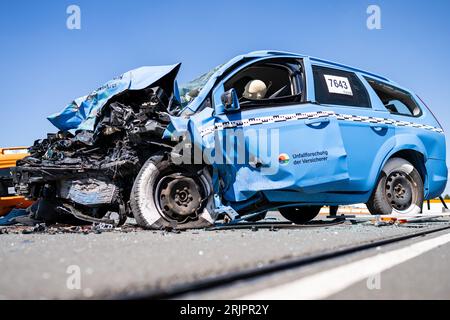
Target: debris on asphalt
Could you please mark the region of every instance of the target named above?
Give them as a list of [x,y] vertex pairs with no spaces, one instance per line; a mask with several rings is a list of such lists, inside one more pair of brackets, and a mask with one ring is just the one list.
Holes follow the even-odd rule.
[[115,227],[113,224],[101,223],[95,223],[92,225],[92,229],[93,229],[100,232],[105,231],[110,231],[116,228]]
[[[442,213],[428,213],[411,215],[405,214],[377,215],[379,216],[358,214],[354,215],[345,215],[329,216],[324,219],[318,219],[302,225],[293,224],[287,221],[281,221],[274,219],[265,219],[257,222],[251,223],[243,221],[238,223],[217,224],[213,227],[203,229],[203,231],[213,231],[218,232],[227,230],[233,232],[237,230],[247,230],[255,232],[265,229],[272,232],[276,232],[283,229],[290,229],[327,228],[338,225],[355,226],[360,224],[371,225],[376,227],[395,226],[422,227],[431,223],[445,222],[449,222],[450,214],[450,210]],[[114,224],[110,224],[102,222],[80,225],[75,225],[59,223],[52,224],[36,223],[37,220],[30,218],[29,223],[4,226],[0,226],[0,234],[60,234],[64,233],[93,234],[100,234],[106,232],[119,232],[124,233],[131,232],[135,232],[143,229],[138,226],[133,219],[129,219],[129,222],[119,227]],[[158,231],[153,230],[152,233],[158,233],[164,236],[172,234],[178,234],[182,231],[175,229],[162,229]],[[27,222],[28,216],[21,215],[16,219],[22,219]],[[192,235],[198,235],[202,232],[193,230]]]
[[408,214],[402,214],[380,215],[349,215],[329,216],[326,218],[341,219],[347,221],[353,224],[362,223],[366,223],[371,224],[378,227],[385,226],[399,225],[410,224],[420,222],[434,222],[438,219],[446,218],[450,218],[450,211],[444,209],[442,213],[430,213]]
[[28,212],[24,209],[12,209],[7,215],[0,217],[0,226],[6,226],[13,225],[15,224],[18,217],[20,217],[28,215]]
[[45,223],[41,223],[33,226],[16,225],[4,227],[0,227],[0,234],[48,234],[52,235],[59,234],[65,234],[69,233],[74,234],[100,234],[106,232],[114,232],[125,233],[134,232],[138,231],[142,229],[136,225],[130,224],[125,224],[120,227],[116,227],[108,225],[101,225],[97,224],[76,226],[70,225],[61,224],[47,225]]
[[395,218],[391,218],[375,217],[376,218],[370,221],[377,227],[386,226],[387,226],[395,224],[396,220]]

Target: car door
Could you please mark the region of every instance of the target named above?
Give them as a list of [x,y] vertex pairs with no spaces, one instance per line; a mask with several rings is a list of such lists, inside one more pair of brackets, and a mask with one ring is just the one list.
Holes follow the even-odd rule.
[[[214,130],[216,154],[220,151],[223,155],[223,163],[214,163],[222,179],[225,199],[229,201],[244,201],[260,191],[268,194],[275,191],[285,191],[276,201],[292,202],[312,200],[311,194],[335,190],[337,184],[348,180],[347,155],[343,142],[338,121],[329,110],[324,110],[318,106],[306,101],[305,92],[302,92],[304,75],[300,62],[298,62],[299,71],[289,79],[292,90],[286,96],[259,100],[248,103],[242,102],[239,110],[226,112],[220,97],[230,86],[230,79],[240,72],[248,76],[248,69],[252,66],[246,66],[227,77],[213,91],[213,102],[216,110]],[[283,84],[279,79],[263,80],[267,82]],[[264,78],[264,72],[260,72],[259,76]],[[272,75],[277,73],[269,71],[266,73]],[[277,87],[271,90],[278,92]],[[233,88],[240,92],[240,88]]]
[[395,127],[388,124],[390,115],[384,107],[379,105],[379,100],[364,78],[353,72],[320,65],[313,65],[312,69],[315,92],[315,101],[321,106],[322,110],[329,110],[334,112],[338,121],[345,149],[348,157],[347,161],[349,177],[348,183],[341,185],[341,192],[368,192],[372,189],[384,157],[394,145],[394,139],[390,139],[395,134]]

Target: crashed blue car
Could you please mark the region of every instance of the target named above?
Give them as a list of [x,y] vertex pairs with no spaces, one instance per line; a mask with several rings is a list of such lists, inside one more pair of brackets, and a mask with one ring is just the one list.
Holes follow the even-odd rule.
[[184,229],[210,226],[219,221],[258,221],[270,210],[277,210],[290,221],[300,224],[308,222],[318,214],[321,207],[365,203],[372,214],[415,213],[421,211],[424,200],[439,196],[444,190],[447,180],[445,137],[441,126],[422,100],[415,94],[385,77],[351,67],[304,55],[273,51],[259,51],[237,57],[186,84],[178,86],[176,78],[180,65],[138,68],[112,80],[89,95],[75,100],[62,111],[48,118],[60,131],[36,142],[30,150],[31,155],[18,163],[14,176],[17,192],[39,202],[35,212],[36,216],[47,221],[75,218],[82,221],[122,224],[127,217],[134,217],[141,227],[153,229]]

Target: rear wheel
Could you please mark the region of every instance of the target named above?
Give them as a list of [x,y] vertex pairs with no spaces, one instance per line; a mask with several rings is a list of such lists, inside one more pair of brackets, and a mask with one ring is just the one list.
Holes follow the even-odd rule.
[[198,172],[175,166],[161,156],[153,156],[143,166],[134,183],[131,193],[130,202],[134,217],[140,226],[149,229],[177,229],[200,228],[212,225],[213,221],[205,209],[211,193],[208,179]]
[[423,204],[424,194],[424,188],[422,179],[419,173],[410,162],[401,158],[391,158],[383,168],[376,187],[367,205],[371,214],[376,215],[385,215],[394,213],[407,214],[416,214],[420,212]]
[[321,209],[321,206],[301,206],[299,207],[289,207],[279,208],[279,211],[282,216],[288,220],[296,224],[303,224],[308,222],[315,218],[319,213]]

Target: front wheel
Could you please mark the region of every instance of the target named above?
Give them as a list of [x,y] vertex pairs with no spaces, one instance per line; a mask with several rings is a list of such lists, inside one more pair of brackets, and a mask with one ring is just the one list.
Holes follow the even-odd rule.
[[214,222],[207,209],[208,204],[211,197],[211,191],[210,182],[204,173],[173,165],[170,161],[161,156],[154,156],[147,160],[136,178],[131,192],[130,203],[133,214],[139,226],[148,229],[185,229],[200,228],[211,226]]
[[411,163],[401,158],[392,158],[387,162],[383,168],[376,187],[370,199],[366,205],[371,214],[376,215],[386,215],[394,213],[405,214],[415,214],[420,213],[423,204],[424,196],[424,187],[422,179],[419,173]]
[[319,213],[321,209],[321,206],[302,206],[298,207],[289,207],[279,208],[279,211],[282,216],[288,220],[296,224],[304,224],[314,219]]

